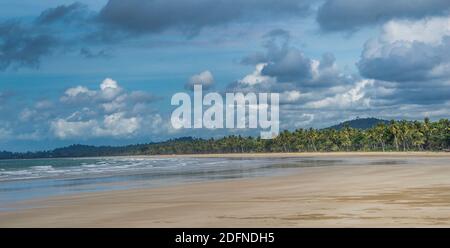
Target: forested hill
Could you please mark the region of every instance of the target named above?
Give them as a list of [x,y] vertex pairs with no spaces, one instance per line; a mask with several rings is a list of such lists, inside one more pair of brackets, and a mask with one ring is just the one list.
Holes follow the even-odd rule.
[[[432,123],[428,118],[423,121],[386,121],[374,119],[358,119],[350,122],[345,122],[331,128],[319,129],[298,129],[294,131],[282,131],[277,138],[269,140],[263,140],[258,137],[245,137],[232,135],[217,139],[200,139],[188,137],[165,141],[165,142],[142,144],[116,147],[104,146],[99,147],[82,145],[74,145],[49,151],[21,153],[0,152],[0,159],[50,158],[135,155],[184,154],[231,153],[270,152],[317,152],[346,151],[450,151],[450,121],[446,118]],[[364,127],[371,124],[370,128]]]
[[346,121],[328,128],[333,129],[339,130],[343,128],[348,126],[349,127],[357,129],[368,129],[374,127],[378,124],[382,123],[386,125],[388,125],[390,121],[374,118],[357,118],[357,119]]

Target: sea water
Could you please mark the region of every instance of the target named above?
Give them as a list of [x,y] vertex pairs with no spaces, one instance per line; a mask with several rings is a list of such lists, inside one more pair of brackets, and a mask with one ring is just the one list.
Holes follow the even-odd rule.
[[[178,157],[150,157],[120,157],[86,158],[42,159],[12,160],[0,160],[0,211],[7,209],[15,202],[39,198],[78,193],[111,190],[155,187],[185,183],[273,175],[279,175],[290,172],[295,169],[314,166],[326,166],[344,164],[390,163],[389,161],[365,161],[336,158],[310,158],[306,157],[278,158],[204,158]],[[391,163],[397,163],[401,160],[396,160]]]

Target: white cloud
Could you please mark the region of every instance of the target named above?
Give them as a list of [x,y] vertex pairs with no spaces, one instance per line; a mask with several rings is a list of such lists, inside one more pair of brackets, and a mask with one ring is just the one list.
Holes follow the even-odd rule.
[[204,89],[208,89],[212,87],[214,83],[214,78],[212,73],[208,70],[207,70],[198,74],[191,76],[188,83],[184,86],[189,89],[193,89],[194,85],[197,84],[201,84],[203,88]]
[[96,92],[89,89],[83,86],[75,86],[77,87],[70,88],[66,90],[64,95],[60,97],[60,101],[64,103],[75,103],[90,100],[96,95]]
[[265,63],[260,63],[262,64],[257,64],[254,71],[250,74],[239,80],[238,79],[238,83],[244,85],[248,86],[252,86],[260,84],[268,84],[275,83],[276,79],[273,77],[262,75],[262,71],[266,65]]
[[433,84],[442,89],[450,76],[450,59],[448,55],[450,51],[450,17],[434,17],[414,21],[410,20],[392,20],[382,26],[381,32],[378,38],[370,40],[366,43],[360,59],[357,64],[361,75],[365,77],[385,81],[403,83],[407,83],[418,90],[429,88]]
[[105,112],[110,113],[115,112],[120,110],[126,106],[126,103],[118,101],[113,101],[111,102],[104,103],[100,106],[102,106]]
[[435,17],[433,18],[427,18],[419,20],[411,21],[413,20],[394,20],[390,21],[384,25],[382,29],[382,33],[380,38],[383,42],[392,43],[397,41],[401,41],[412,42],[417,41],[432,44],[438,44],[442,42],[442,37],[450,35],[450,17]]
[[[90,90],[82,86],[78,86],[67,90],[61,100],[61,104],[67,104],[67,108],[59,108],[57,112],[52,113],[58,117],[54,117],[50,123],[50,129],[54,136],[60,139],[85,139],[103,137],[101,138],[136,137],[139,135],[145,135],[161,132],[165,130],[162,117],[154,112],[149,103],[155,99],[151,94],[141,91],[136,91],[128,92],[121,88],[117,82],[107,77],[100,85],[98,90]],[[23,119],[29,119],[38,112],[34,109],[27,109],[22,112]]]
[[100,86],[101,91],[100,91],[99,95],[102,99],[107,100],[111,100],[118,96],[122,91],[121,87],[119,87],[118,83],[110,78],[106,78],[102,83]]
[[293,110],[289,109],[283,109],[283,113],[282,120],[280,120],[282,130],[283,129],[304,128],[312,125],[315,118],[315,114],[304,113],[300,113],[302,112],[297,109]]
[[379,37],[368,41],[363,52],[363,57],[366,58],[387,57],[392,55],[392,53],[401,53],[406,54],[408,50],[413,48],[414,41],[415,42],[423,43],[429,46],[435,46],[442,45],[443,38],[450,35],[450,17],[437,17],[433,18],[429,18],[418,20],[392,20],[383,25]]
[[120,137],[133,135],[140,129],[140,122],[139,118],[135,117],[126,118],[124,113],[115,113],[113,114],[104,116],[102,121],[95,120],[77,121],[72,121],[65,119],[57,119],[51,123],[51,129],[56,137],[61,139],[76,138],[105,137]]
[[296,90],[291,90],[293,91],[286,91],[281,94],[280,99],[285,102],[290,103],[298,101],[301,97],[302,95],[300,91]]
[[30,120],[31,118],[37,114],[37,111],[32,109],[26,108],[24,109],[20,112],[19,117],[20,120],[25,122]]
[[126,136],[134,134],[140,127],[140,122],[139,118],[135,117],[126,118],[124,112],[115,113],[110,115],[105,116],[103,122],[103,127],[97,127],[94,130],[94,135],[99,136]]
[[127,100],[128,96],[127,94],[122,94],[124,95],[120,95],[113,99],[112,101],[101,104],[101,105],[106,113],[111,113],[115,112],[122,111],[126,108],[127,104]]
[[90,95],[94,95],[95,93],[96,92],[92,91],[85,87],[81,86],[77,86],[77,87],[67,89],[65,92],[65,94],[69,97],[75,97],[79,95],[85,95],[83,94]]
[[53,106],[53,103],[51,101],[47,100],[41,100],[43,101],[39,101],[35,104],[35,108],[40,110],[47,109]]
[[79,138],[88,137],[89,132],[95,128],[98,124],[95,120],[81,121],[68,121],[64,119],[58,119],[56,120],[51,122],[51,129],[56,137],[61,138],[59,139],[74,138],[74,137]]
[[107,79],[104,79],[100,86],[100,89],[103,91],[109,89],[118,89],[119,87],[116,81],[110,78],[105,78]]
[[370,98],[365,98],[365,87],[373,85],[374,81],[372,80],[362,80],[357,82],[353,87],[346,91],[335,95],[331,97],[327,97],[323,99],[307,103],[305,106],[309,108],[313,108],[317,109],[322,108],[351,108],[370,107]]

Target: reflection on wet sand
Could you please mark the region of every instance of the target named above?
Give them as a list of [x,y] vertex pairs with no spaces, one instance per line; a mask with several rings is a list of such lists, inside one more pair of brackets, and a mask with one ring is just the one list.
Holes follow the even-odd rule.
[[[203,181],[181,185],[88,193],[34,200],[18,204],[16,210],[0,212],[0,226],[55,227],[397,227],[450,226],[450,156],[378,158],[372,156],[368,157],[357,156],[320,158],[334,162],[333,166],[308,166],[291,170],[286,174],[270,176],[210,181]],[[288,162],[278,166],[290,166],[296,163]],[[27,205],[29,209],[21,209],[20,205]]]

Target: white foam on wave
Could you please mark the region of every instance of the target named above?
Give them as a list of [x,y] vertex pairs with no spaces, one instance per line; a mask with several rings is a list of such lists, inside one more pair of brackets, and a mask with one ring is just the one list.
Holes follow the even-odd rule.
[[96,164],[91,164],[83,163],[81,166],[81,167],[86,168],[94,168],[99,166]]
[[29,167],[34,170],[45,171],[52,170],[54,169],[53,166],[49,165],[45,166],[35,166]]
[[178,170],[183,171],[197,170],[201,168],[213,167],[220,167],[229,164],[229,161],[221,160],[206,160],[190,159],[168,158],[104,158],[102,159],[87,161],[80,161],[79,165],[68,166],[64,164],[64,160],[61,161],[63,164],[41,165],[33,166],[19,170],[15,169],[7,170],[2,169],[0,176],[1,181],[7,180],[24,179],[24,177],[31,178],[48,178],[65,177],[103,175],[127,174],[144,173],[162,173],[165,171],[174,171]]

